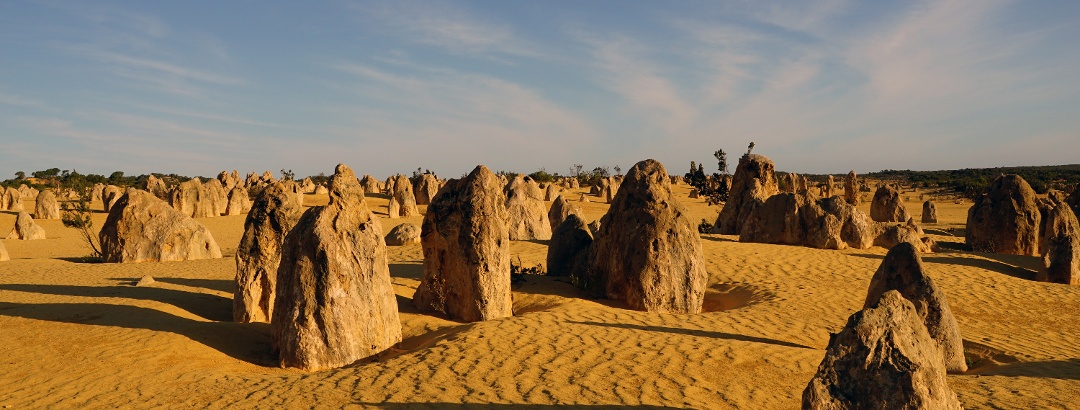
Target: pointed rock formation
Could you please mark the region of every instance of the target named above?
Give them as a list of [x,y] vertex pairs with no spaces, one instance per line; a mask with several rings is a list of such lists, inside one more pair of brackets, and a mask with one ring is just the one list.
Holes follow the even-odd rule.
[[872,245],[876,233],[874,225],[865,214],[839,197],[832,197],[818,199],[804,193],[783,193],[774,195],[753,210],[746,219],[739,237],[740,242],[768,243],[806,246],[821,249],[844,249],[848,248],[865,249]]
[[846,202],[853,206],[859,206],[858,190],[857,177],[855,171],[851,170],[845,180],[845,187],[844,198]]
[[240,215],[250,210],[252,206],[248,191],[241,186],[237,185],[228,193],[228,201],[223,215]]
[[547,214],[547,209],[543,201],[540,189],[530,178],[519,175],[506,187],[506,201],[505,205],[508,217],[509,240],[546,240],[551,238],[552,230]]
[[277,293],[271,321],[271,341],[283,367],[294,367],[310,371],[340,367],[383,351],[401,341],[402,333],[398,315],[396,298],[390,277],[381,225],[373,213],[367,208],[359,181],[349,167],[339,164],[330,180],[330,198],[328,206],[309,208],[285,238],[278,274]]
[[99,239],[104,262],[135,262],[178,261],[200,259],[222,258],[222,254],[212,235],[205,227],[189,217],[180,213],[149,192],[130,188],[113,206],[99,234]]
[[872,278],[864,304],[864,308],[869,308],[877,302],[886,291],[895,290],[912,303],[932,339],[937,343],[941,350],[946,370],[954,372],[963,372],[967,370],[962,341],[961,333],[944,294],[927,274],[918,251],[911,244],[903,243],[892,248],[887,254]]
[[592,295],[625,301],[631,308],[654,312],[677,313],[697,313],[701,311],[707,277],[702,258],[702,249],[696,225],[690,221],[685,209],[672,195],[666,170],[659,162],[651,159],[639,162],[629,170],[607,214],[601,219],[600,226],[581,270],[574,273],[574,280]]
[[910,217],[907,211],[896,187],[892,185],[883,185],[876,191],[871,203],[870,210],[871,219],[877,222],[906,222]]
[[50,189],[45,189],[38,194],[36,200],[34,217],[39,220],[50,219],[61,219],[60,208],[54,191]]
[[845,327],[837,334],[832,335],[824,357],[815,375],[803,392],[802,409],[930,409],[957,410],[961,408],[955,394],[947,384],[945,364],[939,348],[928,332],[913,304],[896,291],[888,291],[872,305],[850,316]]
[[557,228],[569,215],[574,214],[578,215],[584,221],[584,213],[580,208],[572,204],[561,195],[558,195],[553,201],[548,213],[548,217],[549,223],[552,228]]
[[363,188],[365,195],[376,194],[381,193],[380,187],[380,183],[374,178],[370,175],[364,175],[360,182],[360,183]]
[[113,185],[107,185],[103,190],[102,197],[103,201],[103,209],[107,214],[111,209],[119,198],[124,194],[124,190],[117,186]]
[[432,174],[426,173],[418,176],[414,182],[413,189],[416,205],[428,205],[440,188],[439,180]]
[[[236,269],[235,281],[236,285],[233,301],[233,320],[240,323],[257,322],[270,322],[275,302],[278,269],[282,253],[282,245],[287,234],[293,229],[300,217],[302,209],[280,183],[275,182],[263,189],[255,201],[245,221],[243,234],[235,255]],[[241,187],[234,187],[234,191],[247,192]]]
[[424,277],[414,295],[413,302],[419,310],[441,312],[456,320],[479,321],[512,316],[510,281],[509,237],[506,223],[508,216],[503,204],[505,200],[499,179],[486,167],[479,165],[465,179],[449,181],[429,206],[423,222],[421,240],[424,256]]
[[937,213],[936,204],[931,200],[926,200],[923,205],[922,210],[922,214],[921,219],[922,223],[937,223],[938,217]]
[[29,240],[46,239],[46,235],[44,229],[35,223],[32,217],[24,211],[20,211],[16,218],[15,226],[12,231],[8,234],[7,239]]
[[388,218],[421,216],[415,201],[415,196],[412,189],[412,186],[408,178],[403,175],[397,175],[393,180],[393,189],[390,200],[388,204]]
[[[138,187],[151,193],[160,199],[164,200],[168,199],[169,192],[163,180],[150,173],[142,185]],[[124,191],[120,191],[120,195],[122,195]]]
[[1041,217],[1034,191],[1027,182],[1017,175],[1002,175],[994,180],[983,195],[977,199],[968,211],[966,230],[966,242],[974,251],[981,252],[1035,256],[1039,254],[1038,240]]
[[774,164],[770,159],[764,156],[755,154],[749,154],[742,157],[733,177],[728,199],[713,226],[713,233],[730,235],[739,234],[746,219],[752,211],[770,197],[778,193],[778,183],[775,175]]

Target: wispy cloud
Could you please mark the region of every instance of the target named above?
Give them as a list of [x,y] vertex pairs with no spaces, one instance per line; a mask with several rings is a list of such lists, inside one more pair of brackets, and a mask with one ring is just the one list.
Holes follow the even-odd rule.
[[536,56],[536,51],[526,42],[515,34],[511,25],[478,18],[464,8],[444,2],[397,1],[374,4],[353,4],[351,7],[364,24],[372,24],[380,26],[383,30],[393,32],[413,42],[439,47],[451,52],[469,54],[503,54],[517,56]]
[[15,106],[32,107],[42,107],[45,105],[43,102],[33,99],[23,97],[18,95],[5,92],[1,86],[0,88],[0,104]]

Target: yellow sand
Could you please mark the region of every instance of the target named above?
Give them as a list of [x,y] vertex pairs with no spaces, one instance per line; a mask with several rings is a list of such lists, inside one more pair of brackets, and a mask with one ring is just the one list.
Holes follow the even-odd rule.
[[[110,408],[203,407],[286,408],[370,406],[409,407],[420,402],[443,408],[465,403],[662,406],[681,408],[798,408],[802,391],[821,360],[831,332],[839,331],[850,314],[861,308],[870,277],[886,251],[882,249],[836,251],[738,242],[735,236],[704,235],[702,239],[710,282],[705,313],[694,315],[653,314],[629,310],[616,302],[586,299],[564,279],[532,276],[514,292],[515,317],[479,323],[460,323],[415,311],[409,302],[423,270],[421,246],[389,247],[390,267],[397,293],[405,339],[398,348],[348,368],[311,373],[278,368],[269,348],[268,325],[230,323],[235,250],[243,229],[244,216],[201,219],[222,246],[224,259],[183,262],[124,264],[83,263],[78,259],[88,253],[77,232],[56,221],[40,221],[49,239],[33,241],[3,240],[13,260],[0,263],[0,346],[5,347],[0,364],[0,406],[7,408]],[[948,378],[966,408],[1064,408],[1080,404],[1080,287],[1033,282],[1039,258],[953,252],[949,251],[924,257],[936,283],[945,291],[963,334],[974,370]],[[938,203],[941,223],[925,227],[940,243],[962,243],[964,239],[949,236],[950,229],[963,227],[969,202],[957,205],[950,200]],[[510,249],[526,266],[544,262],[546,244],[514,241]],[[695,221],[713,221],[719,209],[687,198],[688,186],[674,188]],[[580,190],[568,195],[594,220],[608,209],[597,197],[584,204],[577,202]],[[14,226],[14,212],[0,212],[0,235]],[[908,193],[908,206],[917,219],[922,211],[918,193]],[[421,218],[383,219],[384,232],[402,222],[420,223]],[[385,195],[367,198],[372,208],[385,215]],[[144,288],[131,285],[143,275],[153,275],[157,283]],[[106,215],[98,212],[94,220],[99,228]],[[327,200],[309,196],[308,206]]]

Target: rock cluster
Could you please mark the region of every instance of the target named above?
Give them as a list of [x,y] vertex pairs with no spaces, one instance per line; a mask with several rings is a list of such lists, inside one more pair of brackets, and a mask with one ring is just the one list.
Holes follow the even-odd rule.
[[200,259],[221,258],[222,254],[212,235],[205,227],[189,217],[180,213],[149,192],[134,189],[130,189],[120,197],[112,208],[99,234],[99,239],[104,262],[178,261]]

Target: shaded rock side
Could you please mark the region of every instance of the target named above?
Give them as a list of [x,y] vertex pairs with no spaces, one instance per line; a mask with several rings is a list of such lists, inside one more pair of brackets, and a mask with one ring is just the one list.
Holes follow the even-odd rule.
[[936,206],[934,202],[930,200],[926,200],[923,204],[922,209],[921,223],[937,223],[938,217]]
[[803,392],[802,409],[962,409],[955,394],[947,384],[946,371],[940,350],[928,332],[913,304],[896,291],[888,291],[870,307],[854,313],[840,332],[831,336],[825,355],[816,373]]
[[426,173],[419,176],[414,183],[413,187],[416,205],[428,205],[434,197],[440,188],[440,184],[435,175]]
[[910,217],[907,211],[896,187],[891,185],[882,185],[875,193],[870,206],[870,215],[872,220],[878,222],[906,222]]
[[1034,256],[1038,255],[1038,240],[1041,218],[1034,191],[1027,182],[1017,175],[1002,175],[994,180],[983,195],[974,200],[974,204],[969,208],[966,226],[966,243],[976,252],[983,252]]
[[505,198],[500,180],[487,168],[480,164],[464,179],[449,181],[429,206],[423,222],[421,241],[424,257],[424,276],[413,298],[413,304],[422,311],[441,312],[456,320],[480,321],[512,316],[510,281],[509,232],[506,225],[508,217],[504,204]]
[[[282,244],[286,236],[293,228],[300,217],[302,209],[295,202],[280,183],[273,183],[263,190],[256,199],[245,221],[243,234],[235,254],[236,270],[235,282],[236,286],[233,301],[233,317],[235,322],[270,322],[274,305],[279,264],[282,253]],[[247,191],[241,187],[235,187],[234,191]]]
[[903,243],[894,247],[888,252],[872,278],[863,307],[868,308],[877,302],[886,291],[893,290],[900,292],[902,296],[913,304],[928,332],[941,349],[946,371],[963,372],[967,370],[960,330],[944,294],[927,274],[918,250],[910,244]]
[[581,264],[585,262],[589,247],[593,241],[592,233],[584,221],[577,214],[569,214],[562,223],[557,226],[548,245],[548,250],[546,259],[547,273],[550,276],[564,277],[569,276],[574,272],[582,269]]
[[707,276],[702,258],[702,248],[696,226],[686,214],[686,210],[672,195],[666,169],[657,161],[649,159],[636,164],[628,171],[607,213],[602,219],[582,270],[574,273],[574,280],[592,295],[625,301],[631,308],[655,312],[678,313],[698,313],[701,309]]
[[200,259],[222,258],[222,254],[210,231],[193,219],[180,213],[149,192],[134,189],[130,189],[120,197],[112,208],[99,234],[99,238],[104,262],[133,262],[178,261]]
[[390,348],[403,339],[396,298],[391,281],[381,225],[373,213],[366,206],[362,188],[352,170],[340,163],[330,181],[329,205],[308,209],[285,238],[278,274],[277,292],[271,324],[271,342],[282,367],[293,367],[311,371],[345,366]]
[[729,200],[725,204],[713,226],[713,233],[732,235],[739,234],[743,224],[753,208],[779,192],[778,184],[775,174],[775,167],[771,159],[757,154],[749,154],[741,158],[734,174],[729,191]]

